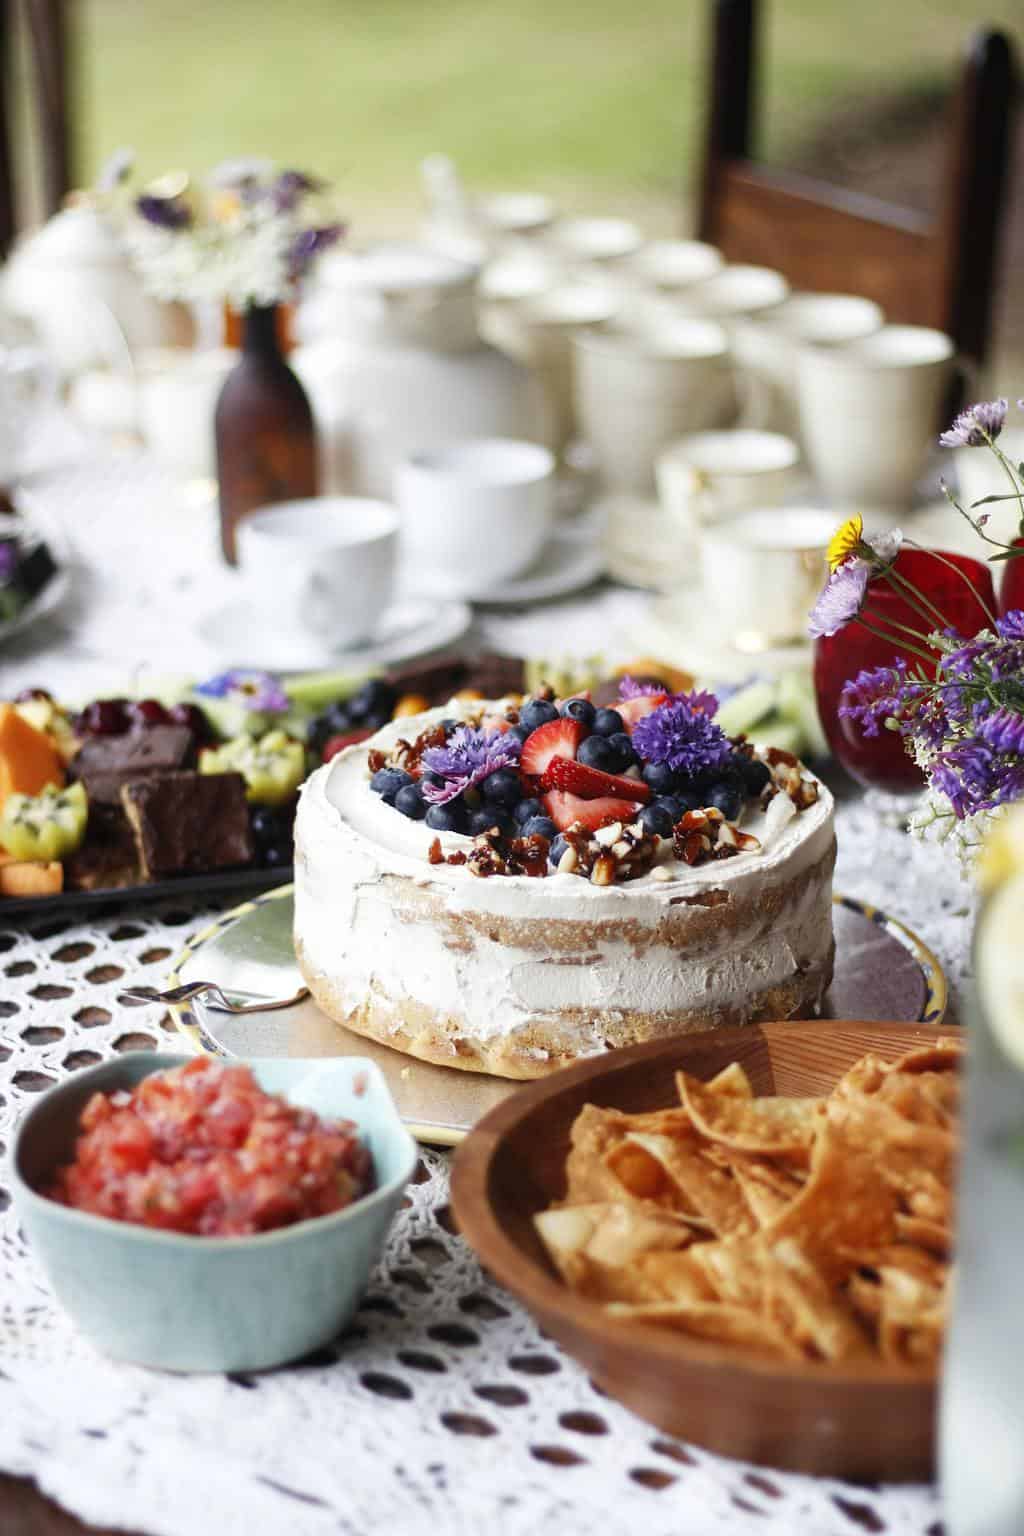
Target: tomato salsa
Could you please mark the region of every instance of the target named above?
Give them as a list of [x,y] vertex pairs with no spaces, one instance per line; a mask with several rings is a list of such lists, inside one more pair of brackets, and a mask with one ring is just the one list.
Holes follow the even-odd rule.
[[198,1236],[238,1236],[264,1232],[343,1209],[373,1187],[372,1159],[351,1120],[328,1121],[261,1089],[250,1068],[197,1057],[186,1065],[150,1074],[132,1090],[93,1094],[82,1114],[73,1162],[59,1169],[54,1183],[43,1193],[71,1207],[116,1220]]

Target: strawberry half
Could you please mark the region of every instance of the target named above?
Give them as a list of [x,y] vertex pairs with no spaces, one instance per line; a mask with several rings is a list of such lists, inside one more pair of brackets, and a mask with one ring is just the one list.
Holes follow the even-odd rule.
[[630,734],[638,721],[651,713],[667,701],[668,697],[667,692],[650,695],[639,695],[633,698],[620,701],[613,706],[622,718],[626,729]]
[[326,763],[347,747],[366,740],[374,733],[367,729],[359,729],[333,736],[325,742],[321,755],[322,762]]
[[650,787],[641,780],[607,773],[587,766],[577,761],[554,757],[544,774],[541,783],[541,790],[565,790],[586,800],[594,800],[606,797],[621,798],[646,803],[650,797]]
[[542,802],[548,815],[559,830],[563,832],[578,823],[591,832],[615,821],[626,823],[634,821],[640,808],[638,803],[614,797],[586,800],[567,791],[555,789],[543,795]]
[[523,773],[540,779],[555,758],[575,759],[577,749],[587,733],[583,725],[570,717],[560,717],[541,726],[529,736],[523,745],[520,760],[520,768]]

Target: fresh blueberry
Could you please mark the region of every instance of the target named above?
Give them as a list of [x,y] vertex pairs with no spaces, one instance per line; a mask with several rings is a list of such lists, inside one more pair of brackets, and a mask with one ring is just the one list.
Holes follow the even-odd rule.
[[264,867],[273,868],[279,868],[289,864],[292,860],[293,852],[291,844],[273,843],[260,850],[260,862]]
[[677,820],[683,815],[692,810],[698,809],[709,803],[703,790],[692,784],[688,784],[683,788],[674,792],[671,798],[678,809]]
[[624,731],[624,721],[618,711],[610,708],[601,708],[596,710],[592,729],[598,736],[609,737]]
[[562,707],[562,714],[577,721],[588,729],[592,728],[596,712],[594,705],[588,700],[584,698],[573,698],[566,701]]
[[580,763],[588,767],[607,773],[616,773],[617,757],[607,738],[600,735],[592,735],[582,741],[577,751],[577,756]]
[[498,768],[483,781],[481,788],[483,796],[488,803],[510,807],[519,802],[522,797],[522,786],[518,775],[514,770]]
[[309,728],[308,737],[309,745],[319,754],[327,741],[333,736],[345,734],[353,728],[353,718],[349,715],[347,706],[342,702],[330,707],[314,718]]
[[520,712],[520,723],[528,728],[529,732],[535,731],[541,726],[558,718],[558,711],[553,703],[540,699],[529,699],[523,706]]
[[433,804],[428,807],[425,818],[427,826],[436,831],[443,832],[461,832],[465,829],[466,821],[464,807],[456,801],[451,801],[444,804]]
[[440,721],[440,726],[444,731],[446,736],[450,735],[453,731],[464,723],[452,717],[446,717]]
[[743,782],[736,778],[731,777],[714,783],[707,792],[704,804],[719,809],[728,820],[734,820],[739,814],[744,796]]
[[533,733],[529,726],[520,723],[511,727],[509,734],[517,738],[521,743],[525,743],[528,737]]
[[393,805],[398,792],[403,788],[413,782],[410,775],[403,770],[392,767],[386,767],[377,771],[370,780],[370,787],[373,792],[381,796],[385,803]]
[[554,823],[549,817],[541,815],[532,817],[521,826],[522,835],[527,837],[538,835],[553,841],[557,835],[557,828]]
[[413,782],[406,785],[396,793],[394,804],[395,808],[403,815],[414,820],[422,820],[426,814],[426,806],[421,787],[418,783]]
[[390,718],[398,697],[395,687],[381,679],[370,679],[347,702],[346,708],[350,720],[359,723],[367,722],[372,716],[384,722]]
[[747,796],[752,797],[759,795],[771,779],[771,772],[767,765],[757,758],[748,758],[738,754],[734,759],[734,764],[737,770]]
[[510,814],[502,807],[493,805],[472,810],[469,815],[467,829],[471,836],[477,836],[496,827],[503,835],[512,836],[521,835],[521,829],[513,820]]
[[446,782],[444,775],[430,771],[422,773],[421,780],[422,783],[429,784],[439,788],[443,786]]
[[623,731],[606,738],[609,744],[616,752],[621,765],[616,771],[621,772],[639,762],[629,734]]
[[679,780],[678,772],[666,762],[649,762],[643,765],[642,776],[654,795],[660,795],[671,794],[676,790]]
[[280,820],[275,809],[265,806],[258,806],[253,808],[250,814],[250,822],[254,839],[258,846],[264,847],[275,841],[278,837],[280,832]]
[[548,860],[550,866],[556,870],[569,845],[563,834],[558,834],[552,842],[549,849]]
[[516,806],[513,813],[515,821],[520,825],[535,816],[541,816],[546,814],[541,800],[535,797],[528,797],[520,801]]
[[643,807],[639,819],[646,833],[664,838],[670,838],[675,824],[670,810],[666,801],[655,801]]

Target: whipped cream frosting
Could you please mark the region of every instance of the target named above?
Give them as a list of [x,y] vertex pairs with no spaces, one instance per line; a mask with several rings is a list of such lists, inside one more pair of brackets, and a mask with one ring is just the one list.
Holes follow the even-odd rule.
[[[389,750],[400,737],[411,740],[443,718],[469,718],[482,706],[454,704],[389,724],[370,741],[348,749],[313,774],[302,789],[296,825],[296,928],[307,966],[326,979],[347,1008],[361,1007],[367,997],[424,1003],[444,1018],[465,1018],[467,1036],[487,1040],[564,1009],[619,1008],[635,1013],[671,1012],[736,1001],[793,977],[798,971],[823,964],[831,945],[830,874],[811,881],[766,933],[763,921],[745,934],[724,926],[720,943],[704,935],[698,954],[668,944],[640,947],[625,938],[595,934],[594,925],[610,919],[651,927],[705,890],[735,890],[747,901],[822,861],[832,844],[833,797],[819,782],[819,801],[799,813],[784,793],[740,823],[760,840],[761,849],[693,868],[675,859],[670,841],[661,843],[655,870],[631,881],[601,887],[575,874],[474,876],[465,866],[430,865],[427,851],[438,836],[445,853],[473,845],[470,837],[439,833],[387,806],[369,787],[368,749]],[[450,914],[470,912],[508,920],[588,923],[585,964],[566,964],[564,951],[522,947],[496,938],[457,948],[430,918],[412,922],[395,900],[396,882],[421,887]],[[600,1025],[580,1029],[580,1054],[604,1049]]]

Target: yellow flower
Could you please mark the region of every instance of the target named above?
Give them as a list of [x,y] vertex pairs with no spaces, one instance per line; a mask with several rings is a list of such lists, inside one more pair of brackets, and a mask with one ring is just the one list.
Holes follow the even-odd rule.
[[827,557],[830,570],[834,572],[850,557],[855,554],[863,534],[863,518],[857,514],[847,519],[835,533],[829,543],[827,551]]

